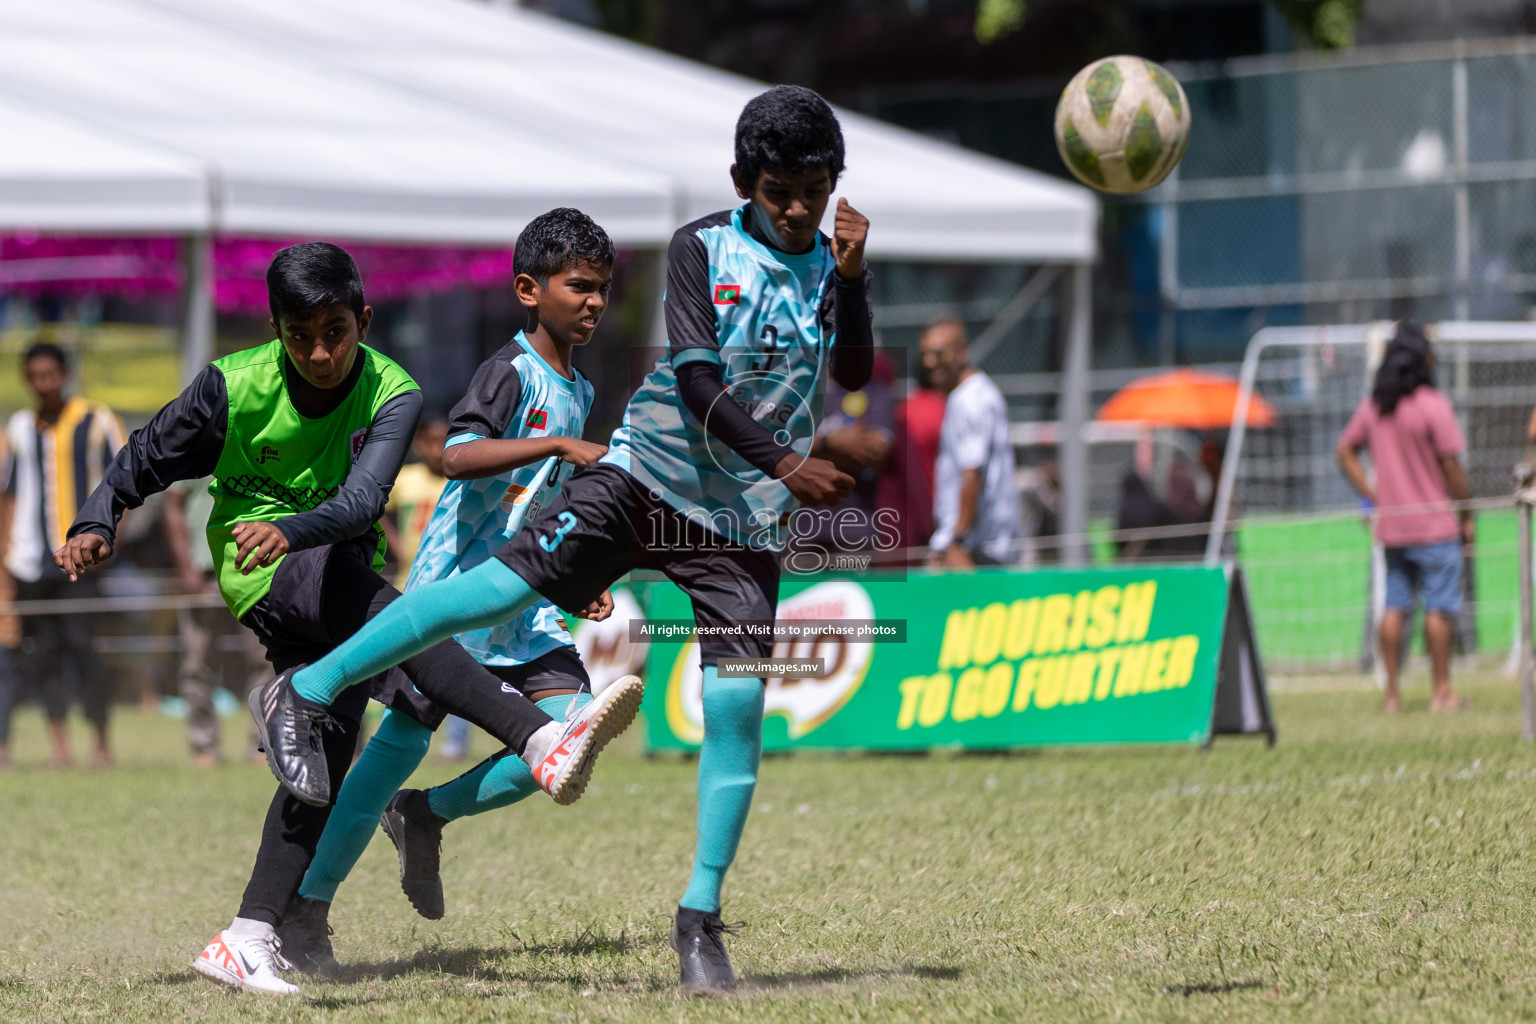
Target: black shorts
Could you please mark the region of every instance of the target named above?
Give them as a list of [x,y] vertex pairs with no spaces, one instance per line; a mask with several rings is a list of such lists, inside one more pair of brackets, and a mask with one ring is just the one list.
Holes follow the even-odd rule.
[[[239,620],[261,640],[269,662],[279,673],[320,659],[358,630],[387,600],[394,587],[372,568],[375,541],[363,538],[287,553],[276,569],[269,592]],[[331,704],[331,713],[358,722],[370,697],[433,730],[443,721],[446,713],[418,691],[397,666],[347,689]]]
[[584,665],[574,646],[564,645],[525,664],[508,666],[498,665],[484,665],[490,673],[535,700],[541,691],[591,689],[591,682]]
[[[579,610],[597,598],[604,589],[634,568],[661,571],[691,598],[696,622],[701,626],[773,621],[776,614],[780,569],[778,555],[729,540],[682,515],[618,467],[603,463],[574,474],[548,508],[520,531],[496,556],[543,596],[562,609]],[[702,666],[714,666],[721,657],[763,658],[772,653],[771,637],[709,638],[700,643]]]

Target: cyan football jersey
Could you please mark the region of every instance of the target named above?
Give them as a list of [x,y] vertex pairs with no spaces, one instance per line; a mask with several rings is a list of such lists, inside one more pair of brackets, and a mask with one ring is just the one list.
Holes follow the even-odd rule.
[[780,550],[784,539],[783,523],[796,504],[787,488],[708,435],[678,395],[675,370],[695,359],[718,363],[725,389],[721,400],[733,400],[801,456],[809,453],[821,404],[821,384],[835,335],[832,312],[831,280],[836,264],[824,234],[810,252],[796,256],[767,248],[749,235],[742,224],[745,207],[707,217],[680,230],[670,246],[667,303],[668,347],[630,401],[604,461],[614,463],[658,494],[667,504],[729,538],[761,549]]
[[[573,382],[552,369],[520,334],[479,367],[467,394],[451,412],[448,447],[483,438],[509,439],[558,435],[580,437],[593,400],[593,385],[578,372]],[[424,533],[406,585],[407,590],[469,570],[488,559],[514,536],[513,519],[528,523],[552,500],[572,467],[561,461],[537,491],[530,489],[544,462],[540,461],[499,476],[474,480],[451,480],[444,489]],[[483,665],[522,665],[573,641],[558,611],[545,600],[508,623],[458,634],[455,639]]]

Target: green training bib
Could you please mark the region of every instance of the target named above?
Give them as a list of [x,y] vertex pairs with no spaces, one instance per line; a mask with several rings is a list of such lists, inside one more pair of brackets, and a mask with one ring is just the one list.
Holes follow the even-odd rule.
[[[366,345],[359,348],[362,372],[347,398],[329,414],[318,418],[302,417],[290,400],[284,367],[286,356],[279,339],[215,361],[225,380],[229,403],[227,434],[209,491],[215,501],[206,532],[221,593],[237,619],[268,593],[278,562],[242,575],[236,563],[237,544],[231,533],[236,523],[277,520],[312,509],[338,494],[380,408],[393,398],[418,386],[399,365]],[[375,568],[383,565],[383,534],[375,524],[378,541]]]

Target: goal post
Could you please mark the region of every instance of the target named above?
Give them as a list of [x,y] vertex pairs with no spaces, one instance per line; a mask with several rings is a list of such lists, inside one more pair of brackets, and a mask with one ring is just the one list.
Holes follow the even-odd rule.
[[[1371,656],[1365,623],[1380,616],[1382,566],[1367,530],[1367,514],[1337,467],[1334,452],[1344,426],[1369,389],[1395,324],[1384,321],[1363,324],[1265,328],[1251,338],[1240,372],[1240,393],[1215,498],[1205,561],[1214,565],[1235,550],[1247,568],[1266,656],[1299,667],[1334,667]],[[1527,455],[1526,427],[1536,400],[1536,322],[1444,321],[1427,327],[1436,349],[1436,385],[1451,401],[1468,442],[1467,473],[1472,497],[1497,506],[1480,513],[1474,561],[1478,600],[1475,622],[1471,603],[1457,630],[1471,648],[1480,634],[1486,649],[1501,648],[1515,636],[1517,612],[1517,527],[1511,496],[1511,469]],[[1247,423],[1251,396],[1258,395],[1275,408],[1276,425],[1259,431]],[[1262,637],[1266,627],[1293,637],[1290,651]]]

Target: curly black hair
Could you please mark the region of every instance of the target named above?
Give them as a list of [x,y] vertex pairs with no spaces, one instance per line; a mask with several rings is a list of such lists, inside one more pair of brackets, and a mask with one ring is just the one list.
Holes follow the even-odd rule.
[[801,87],[780,85],[756,96],[746,104],[737,122],[735,134],[735,173],[737,183],[748,193],[755,188],[762,172],[769,169],[795,172],[820,167],[827,168],[834,186],[844,169],[845,147],[839,121],[829,105],[816,91]]
[[588,216],[575,208],[556,208],[537,217],[524,228],[516,241],[513,264],[514,275],[527,275],[535,279],[541,287],[547,287],[550,277],[582,263],[611,267],[616,257],[615,247],[607,233]]
[[281,322],[284,316],[292,318],[336,306],[348,307],[359,319],[363,315],[365,304],[360,272],[354,259],[344,248],[327,242],[306,242],[287,247],[274,255],[266,273],[270,310],[274,321]]

